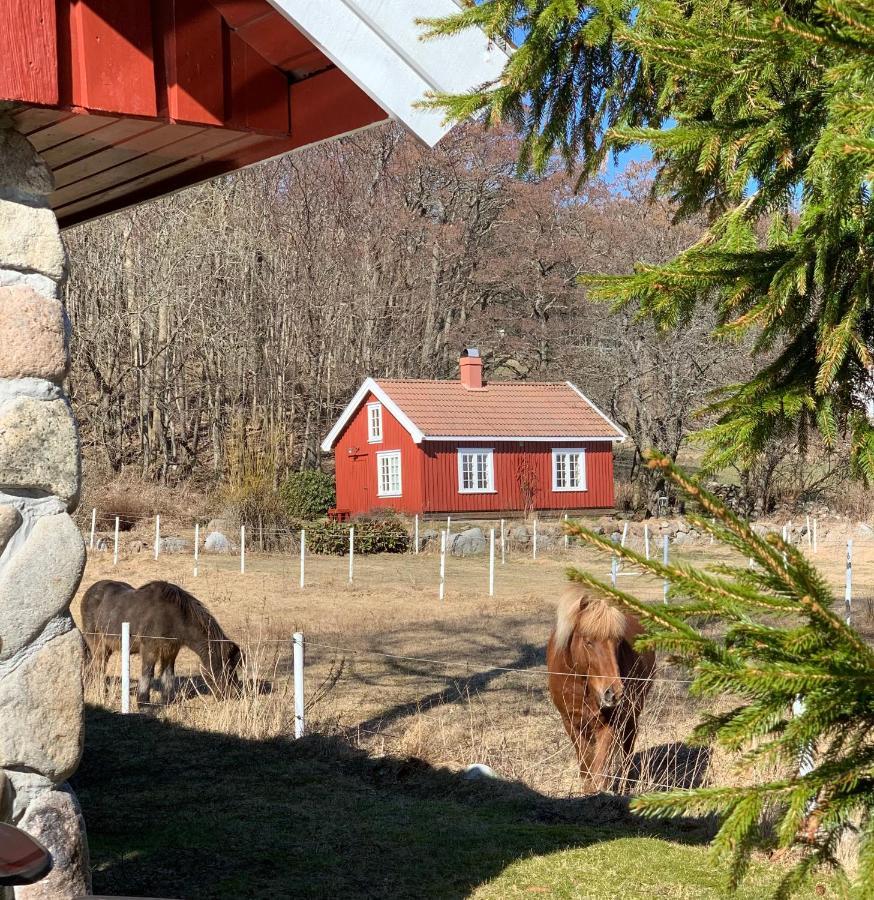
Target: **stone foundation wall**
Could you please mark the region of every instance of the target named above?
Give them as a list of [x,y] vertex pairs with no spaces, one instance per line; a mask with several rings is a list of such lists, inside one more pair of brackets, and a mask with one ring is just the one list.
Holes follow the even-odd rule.
[[51,174],[27,140],[13,129],[0,108],[0,820],[12,822],[39,839],[53,853],[53,873],[35,885],[14,889],[17,900],[41,898],[60,900],[90,893],[87,847],[79,804],[65,782],[77,767],[82,752],[82,638],[72,620],[68,607],[81,578],[85,560],[84,543],[70,515],[79,500],[80,462],[76,423],[62,386],[68,371],[69,325],[60,296],[67,264],[57,222],[47,200],[52,188]]

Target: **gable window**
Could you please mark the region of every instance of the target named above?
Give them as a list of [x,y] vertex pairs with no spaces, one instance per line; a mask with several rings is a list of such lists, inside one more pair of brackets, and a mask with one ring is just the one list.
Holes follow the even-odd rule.
[[458,453],[458,477],[460,493],[494,493],[493,450],[480,448],[459,448]]
[[376,453],[377,469],[377,494],[381,497],[399,497],[402,493],[401,462],[401,455],[400,450]]
[[552,491],[586,491],[585,453],[585,448],[554,448],[552,452]]
[[368,443],[377,443],[382,442],[382,405],[379,403],[370,403],[367,407],[368,431]]

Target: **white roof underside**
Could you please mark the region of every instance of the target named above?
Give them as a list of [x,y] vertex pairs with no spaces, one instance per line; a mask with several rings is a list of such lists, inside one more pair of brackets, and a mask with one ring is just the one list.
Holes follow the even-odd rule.
[[417,17],[443,16],[458,12],[456,0],[268,0],[272,5],[378,104],[429,146],[433,146],[453,127],[443,122],[442,112],[415,108],[428,92],[461,93],[499,78],[507,59],[506,51],[489,43],[482,31],[472,29],[451,37],[421,41],[422,28],[414,23]]

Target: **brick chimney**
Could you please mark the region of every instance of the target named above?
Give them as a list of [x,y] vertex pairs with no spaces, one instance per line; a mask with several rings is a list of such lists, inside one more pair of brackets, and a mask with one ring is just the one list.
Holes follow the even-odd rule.
[[465,388],[469,390],[478,390],[483,388],[483,368],[479,350],[475,348],[468,348],[463,350],[459,361],[460,371],[460,379]]

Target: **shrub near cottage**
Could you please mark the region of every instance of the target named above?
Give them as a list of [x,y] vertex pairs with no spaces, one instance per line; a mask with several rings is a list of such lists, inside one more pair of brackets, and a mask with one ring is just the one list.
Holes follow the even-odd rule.
[[306,469],[301,471],[290,473],[281,484],[279,493],[286,513],[291,519],[312,520],[323,517],[336,501],[336,492],[334,476],[316,469]]
[[[404,553],[410,549],[411,539],[406,527],[397,517],[375,519],[363,518],[355,521],[355,551],[362,554],[383,553]],[[307,544],[310,552],[320,554],[343,555],[348,554],[349,544],[349,524],[336,522],[318,523],[309,526],[307,530]]]

